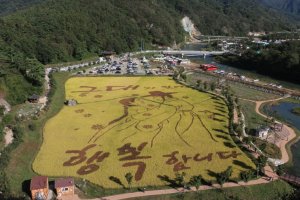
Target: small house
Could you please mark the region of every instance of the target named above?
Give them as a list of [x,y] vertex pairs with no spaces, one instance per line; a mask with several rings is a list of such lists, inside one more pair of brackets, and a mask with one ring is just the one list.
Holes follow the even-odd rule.
[[257,130],[257,137],[261,138],[262,139],[268,138],[267,137],[270,130],[270,128],[268,127],[263,127]]
[[70,196],[74,195],[74,188],[75,190],[74,183],[74,179],[72,178],[63,178],[65,179],[61,179],[55,180],[55,187],[57,194],[57,198],[59,199],[63,197],[64,196]]
[[29,98],[28,96],[28,101],[31,103],[38,103],[39,99],[39,96],[35,94],[31,95]]
[[49,190],[48,181],[48,177],[42,176],[35,176],[37,177],[33,177],[30,184],[30,188],[32,200],[46,200],[48,196]]

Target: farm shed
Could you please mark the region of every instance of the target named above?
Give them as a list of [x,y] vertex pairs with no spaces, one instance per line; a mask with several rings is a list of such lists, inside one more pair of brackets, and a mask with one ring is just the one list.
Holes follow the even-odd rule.
[[31,181],[30,186],[31,195],[33,200],[46,200],[48,196],[49,190],[48,181],[48,177],[42,176],[35,176],[37,177],[33,177]]
[[72,178],[63,178],[65,179],[61,179],[55,180],[55,187],[57,194],[57,198],[59,199],[64,196],[69,196],[74,195],[74,179]]

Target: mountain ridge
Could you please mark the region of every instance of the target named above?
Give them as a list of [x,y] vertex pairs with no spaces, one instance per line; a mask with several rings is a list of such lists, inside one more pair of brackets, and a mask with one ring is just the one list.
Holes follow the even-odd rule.
[[25,9],[31,6],[42,2],[46,0],[0,0],[0,16],[2,15],[6,15],[17,11],[20,10]]
[[[145,48],[149,49],[159,46],[171,46],[183,42],[186,35],[180,21],[184,16],[188,16],[203,35],[246,35],[251,31],[271,31],[288,30],[294,25],[287,22],[285,18],[265,8],[255,0],[150,0],[134,0],[128,1],[116,0],[30,0],[25,4],[17,4],[20,0],[10,0],[17,5],[21,5],[22,10],[0,17],[0,80],[9,90],[14,91],[16,83],[20,85],[28,85],[27,89],[19,90],[23,91],[12,95],[18,95],[22,93],[22,97],[14,97],[9,100],[16,103],[22,102],[28,93],[39,89],[28,89],[32,86],[34,88],[41,86],[33,84],[40,81],[39,73],[29,77],[23,67],[33,62],[38,67],[38,62],[45,64],[77,60],[98,55],[101,50],[112,50],[118,53],[139,50],[141,41],[145,44]],[[32,83],[32,77],[38,78]],[[0,0],[5,3],[9,0]],[[13,76],[18,73],[18,76]]]
[[261,0],[261,3],[267,7],[272,8],[289,16],[289,17],[293,17],[299,20],[300,20],[300,0]]

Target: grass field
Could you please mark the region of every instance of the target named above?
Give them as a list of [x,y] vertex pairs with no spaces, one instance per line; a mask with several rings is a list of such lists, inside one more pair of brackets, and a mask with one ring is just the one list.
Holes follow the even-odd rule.
[[[247,86],[237,82],[229,81],[228,82],[228,83],[231,89],[237,97],[244,99],[248,99],[257,101],[273,99],[281,97],[280,96],[273,94],[267,93],[253,89]],[[189,75],[188,80],[190,83],[196,85],[196,81],[200,79],[203,82],[217,82],[218,80],[219,79],[215,76],[204,73],[195,73],[191,75]]]
[[294,191],[293,187],[286,183],[282,181],[276,181],[267,184],[251,186],[244,187],[228,188],[221,189],[217,190],[209,190],[196,192],[168,195],[157,196],[140,198],[134,198],[137,200],[192,200],[190,199],[197,200],[255,200],[265,200],[284,199],[288,199],[292,195]]
[[255,103],[243,100],[240,100],[239,103],[241,107],[243,113],[245,117],[246,125],[247,128],[251,129],[255,129],[259,127],[264,126],[266,125],[266,121],[265,118],[264,118],[255,112]]
[[187,88],[176,83],[168,77],[155,78],[151,77],[95,77],[87,78],[70,78],[66,83],[66,99],[74,99],[78,100],[78,105],[71,107],[66,106],[54,117],[48,121],[44,128],[44,139],[43,144],[33,164],[33,169],[39,174],[51,176],[71,176],[83,178],[107,188],[120,188],[122,184],[118,182],[126,183],[124,175],[129,172],[134,175],[132,186],[136,187],[154,185],[164,185],[163,176],[173,178],[176,173],[186,172],[187,177],[201,174],[206,180],[215,180],[216,173],[223,171],[230,165],[234,169],[232,178],[237,178],[240,172],[256,167],[234,143],[228,133],[228,110],[222,99],[212,95]]

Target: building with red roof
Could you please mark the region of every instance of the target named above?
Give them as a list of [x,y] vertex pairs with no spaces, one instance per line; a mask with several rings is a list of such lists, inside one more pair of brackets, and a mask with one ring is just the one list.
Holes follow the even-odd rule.
[[49,190],[48,181],[48,177],[42,176],[36,176],[31,179],[30,187],[32,200],[46,200],[48,196]]
[[62,178],[64,179],[59,179],[55,180],[55,187],[57,194],[57,199],[60,199],[64,197],[65,196],[69,196],[74,195],[74,188],[75,190],[74,183],[74,179],[72,178]]
[[218,67],[214,65],[210,64],[201,64],[200,67],[202,70],[207,71],[214,71],[218,70]]

